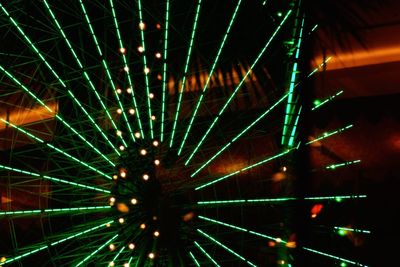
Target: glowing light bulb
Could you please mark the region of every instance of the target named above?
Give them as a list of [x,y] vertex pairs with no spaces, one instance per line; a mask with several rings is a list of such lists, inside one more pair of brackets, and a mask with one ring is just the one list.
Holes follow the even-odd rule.
[[115,250],[115,245],[114,244],[110,244],[109,247],[110,250]]
[[141,136],[139,132],[137,132],[134,134],[136,138],[140,138]]
[[287,171],[287,167],[285,166],[281,169],[285,172]]
[[109,266],[114,267],[115,265],[115,264],[112,260],[109,264]]
[[1,257],[0,260],[0,262],[5,262],[6,261],[6,257]]
[[130,94],[132,93],[132,88],[130,87],[129,86],[126,90],[127,93]]
[[118,114],[122,114],[122,109],[118,108],[117,111]]
[[110,227],[111,225],[112,224],[108,223],[107,222],[106,227]]
[[153,114],[151,117],[151,121],[152,119],[153,121],[157,119],[156,118]]
[[122,224],[125,222],[124,218],[119,218],[118,221],[121,225]]
[[124,178],[126,177],[126,172],[125,171],[121,171],[120,174],[121,177]]
[[283,240],[281,238],[277,238],[274,240],[278,243],[279,243]]
[[145,30],[146,26],[146,24],[142,22],[140,22],[139,25],[140,30]]
[[119,94],[122,94],[122,90],[119,88],[117,90],[116,88],[116,92]]
[[133,115],[135,114],[135,110],[131,108],[130,110],[129,108],[129,112],[132,116]]
[[155,254],[153,253],[149,253],[148,257],[151,259],[154,259],[155,258]]
[[110,202],[115,202],[116,200],[116,198],[115,197],[111,197],[110,200]]
[[162,75],[160,74],[158,74],[157,77],[158,80],[162,80]]
[[154,94],[152,93],[150,93],[149,96],[150,99],[153,99],[154,98]]
[[131,202],[133,205],[137,204],[137,199],[133,198],[132,197]]
[[144,52],[144,48],[141,46],[140,46],[137,48],[140,53],[143,53]]
[[123,47],[122,46],[119,50],[120,53],[125,54],[126,53],[126,49]]
[[157,23],[156,26],[157,29],[161,29],[161,24],[159,23]]
[[114,180],[118,179],[118,176],[114,174],[112,177]]
[[140,152],[141,156],[142,154],[143,156],[147,154],[147,151],[145,149],[141,149]]
[[144,73],[147,74],[150,72],[150,69],[147,67],[144,68]]
[[117,130],[116,133],[117,136],[122,136],[122,132],[119,130]]
[[160,166],[160,160],[156,159],[154,162],[154,164],[158,166],[159,164]]
[[162,55],[160,54],[162,53],[158,52],[155,54],[156,58],[160,59]]
[[124,266],[125,267],[129,267],[131,265],[128,263],[124,263],[123,267]]
[[141,177],[146,181],[149,179],[149,175],[147,174],[145,174]]
[[143,222],[140,226],[141,229],[145,229],[146,227],[146,226]]
[[129,249],[133,250],[135,247],[136,246],[132,243],[131,243],[128,245]]
[[122,152],[123,151],[125,150],[125,147],[122,145],[120,145],[119,148]]
[[125,66],[124,69],[125,72],[129,72],[129,67],[127,66]]
[[152,144],[153,144],[153,146],[157,147],[159,144],[160,143],[156,140],[154,140]]
[[157,237],[161,234],[157,231],[156,231],[152,234],[156,237]]

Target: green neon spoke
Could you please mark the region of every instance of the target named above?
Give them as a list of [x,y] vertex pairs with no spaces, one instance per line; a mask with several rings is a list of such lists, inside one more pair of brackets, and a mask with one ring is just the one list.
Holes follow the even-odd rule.
[[315,26],[311,29],[310,33],[314,31],[318,28],[318,24],[314,25]]
[[345,91],[342,90],[333,95],[327,98],[321,102],[316,105],[311,109],[312,111],[317,109],[323,105],[331,101],[335,98],[340,95]]
[[213,219],[203,216],[199,215],[198,218],[209,222],[225,226],[226,227],[244,232],[261,237],[278,242],[284,243],[288,243],[280,238],[277,238],[260,233],[250,230],[240,227],[227,223]]
[[341,195],[337,196],[326,196],[308,197],[303,198],[306,200],[317,200],[315,201],[324,200],[335,200],[350,199],[354,199],[367,198],[367,195]]
[[207,161],[202,165],[194,172],[189,176],[193,177],[203,169],[209,164],[217,157],[223,152],[231,145],[243,135],[248,131],[262,119],[267,115],[278,105],[289,95],[287,94],[286,94],[267,110],[262,114],[255,120],[237,135],[229,142],[215,154]]
[[293,150],[293,148],[285,151],[272,156],[260,161],[248,166],[241,169],[228,174],[223,176],[219,178],[217,178],[209,182],[195,188],[195,190],[199,190],[209,186],[213,184],[217,183],[230,177],[238,174],[242,172],[246,171],[250,169],[266,163],[275,159],[283,156],[287,154]]
[[194,242],[195,246],[198,247],[201,252],[212,262],[215,266],[220,267],[220,265],[205,251],[195,240]]
[[292,129],[288,143],[288,146],[291,147],[294,145],[294,140],[296,133],[296,131],[298,123],[300,117],[301,109],[302,111],[302,106],[300,106],[298,113],[296,117],[296,119]]
[[47,248],[49,248],[49,246],[54,246],[64,242],[94,231],[105,226],[105,225],[114,223],[112,222],[114,221],[108,221],[110,222],[102,223],[102,224],[74,234],[68,236],[64,238],[57,241],[53,242],[48,245],[41,246],[38,248],[25,253],[15,257],[7,259],[6,261],[1,264],[5,265],[3,264],[8,264],[15,261],[43,250]]
[[[125,246],[122,246],[121,248],[117,253],[112,260],[112,262],[115,262],[119,256],[125,248]],[[112,265],[107,265],[110,266]]]
[[161,124],[161,134],[160,141],[163,142],[164,140],[164,130],[165,112],[167,89],[166,91],[167,83],[167,67],[168,37],[169,17],[169,0],[166,0],[166,7],[165,24],[164,45],[164,51],[163,58],[164,56],[163,70],[163,74],[162,101]]
[[343,262],[349,263],[357,266],[368,267],[367,265],[364,265],[358,262],[353,261],[346,259],[333,255],[323,252],[306,247],[303,247],[304,250],[317,254],[334,259],[339,260]]
[[108,240],[102,245],[91,253],[76,265],[76,267],[77,267],[83,264],[84,263],[99,252],[101,250],[105,247],[115,239],[118,237],[118,234],[117,234],[112,237],[112,238]]
[[[88,74],[84,69],[84,67],[82,63],[78,57],[69,40],[65,34],[62,28],[54,14],[52,10],[47,2],[47,0],[43,0],[44,3],[46,8],[49,13],[67,45],[73,56],[77,64],[82,70],[83,75],[88,83],[90,88],[93,92],[101,105],[112,125],[115,130],[119,130],[113,119],[109,111],[102,100],[95,87]],[[125,141],[122,136],[119,136],[124,145],[124,146],[128,147]]]
[[111,194],[111,191],[83,184],[72,182],[65,180],[49,176],[45,175],[43,175],[33,172],[27,171],[20,169],[7,166],[3,165],[0,164],[0,169],[3,169],[20,173],[30,175],[36,177],[40,177],[44,179],[50,180],[56,182],[68,184],[79,187],[97,191],[102,192],[109,194]]
[[194,263],[197,267],[200,267],[200,265],[198,261],[195,257],[191,251],[189,251],[189,254],[192,259]]
[[188,165],[191,160],[200,147],[219,119],[225,110],[236,95],[236,94],[243,84],[246,79],[252,71],[263,55],[268,47],[279,31],[293,10],[289,10],[282,21],[276,29],[259,54],[253,63],[240,82],[237,86],[234,91],[220,111],[202,138],[188,158],[185,163],[185,165]]
[[[128,80],[129,85],[132,90],[132,100],[137,118],[137,120],[139,128],[142,138],[144,138],[144,133],[140,117],[140,112],[136,101],[135,92],[131,78],[131,77],[128,71],[126,73]],[[109,0],[110,5],[112,13],[115,29],[117,36],[118,41],[120,48],[124,48],[122,38],[120,33],[119,26],[116,13],[114,6],[113,0]],[[121,53],[122,55],[123,60],[124,64],[124,68],[129,68],[128,65],[127,59],[125,55],[126,54]],[[128,122],[126,115],[124,115],[124,119],[125,119],[128,125],[130,133],[132,133],[131,128],[130,130],[130,125]],[[115,91],[114,93],[118,101],[119,101],[119,97],[117,92]],[[123,111],[122,105],[121,103],[120,107]],[[110,77],[112,76],[108,74]],[[133,137],[134,139],[134,134]]]
[[[149,80],[148,73],[144,70],[145,76],[145,83],[147,98],[147,103],[149,119],[150,133],[151,139],[155,138],[154,137],[153,126],[153,122],[151,118],[152,114],[150,95]],[[143,52],[143,61],[144,69],[147,69],[147,65],[146,50],[144,34],[144,29],[140,28],[140,33],[142,46],[144,51]],[[138,5],[139,17],[139,22],[141,26],[143,23],[142,11],[141,0],[137,0]]]
[[[300,30],[296,47],[296,52],[294,60],[289,88],[289,94],[287,103],[286,108],[282,135],[281,144],[284,145],[286,144],[285,141],[286,138],[291,138],[291,136],[288,136],[290,131],[289,128],[294,114],[293,114],[297,101],[294,101],[293,96],[294,96],[294,92],[296,81],[297,71],[299,58],[300,48],[302,40],[303,29],[304,25],[304,16],[301,23]],[[294,144],[289,141],[288,141],[287,145],[290,147]],[[296,129],[296,126],[293,126],[294,129]],[[294,132],[293,137],[295,133],[296,132]]]
[[80,102],[74,95],[71,90],[68,90],[69,95],[70,95],[75,102],[81,109],[89,119],[95,127],[107,142],[114,151],[115,151],[118,156],[120,156],[120,153],[115,147],[109,139],[104,132],[96,123],[92,117],[83,106]]
[[332,58],[331,56],[327,58],[319,65],[312,71],[308,74],[307,78],[312,76],[313,75],[321,68],[327,64]]
[[47,209],[28,210],[8,211],[0,211],[0,216],[21,215],[29,215],[42,214],[44,213],[49,214],[53,213],[70,212],[80,211],[91,210],[100,210],[109,209],[112,207],[108,205],[109,206],[99,206],[87,207],[67,208]]
[[221,247],[223,248],[246,263],[251,266],[256,267],[256,265],[249,261],[245,258],[225,245],[214,238],[208,234],[203,231],[199,229],[197,229],[198,232]]
[[[181,87],[179,91],[179,95],[178,100],[177,107],[174,119],[173,127],[172,129],[170,143],[170,147],[174,146],[173,145],[175,132],[180,111],[181,104],[183,96],[184,88],[185,88],[187,73],[188,75],[189,63],[193,46],[194,39],[197,28],[197,24],[201,6],[202,0],[198,0],[198,2],[194,20],[193,27],[191,35],[190,43],[189,44],[187,56],[184,69],[182,82]],[[180,154],[179,152],[178,155]]]
[[322,140],[338,133],[340,133],[344,131],[353,127],[353,125],[351,124],[345,127],[341,128],[340,128],[336,130],[331,132],[327,132],[323,134],[315,139],[306,143],[306,145],[308,145],[318,141]]
[[349,161],[337,164],[332,164],[325,167],[325,169],[328,169],[333,170],[340,167],[343,167],[359,163],[362,161],[360,160],[355,160],[353,161]]
[[31,138],[42,144],[46,144],[45,145],[62,154],[68,158],[73,160],[73,161],[77,162],[86,167],[92,170],[97,173],[102,175],[107,178],[110,179],[110,177],[101,171],[92,166],[87,163],[82,161],[79,159],[60,149],[56,147],[49,143],[46,143],[45,141],[29,132],[24,129],[13,124],[1,118],[0,119],[1,121],[8,125],[9,125],[14,128]]
[[352,228],[342,227],[335,226],[334,229],[337,230],[348,231],[358,233],[362,233],[369,234],[372,232],[368,230],[356,229]]
[[241,2],[241,0],[239,0],[237,4],[224,36],[212,66],[207,79],[204,87],[203,88],[202,93],[199,98],[197,102],[184,136],[178,152],[178,155],[180,155],[183,149],[185,143],[190,131],[193,124],[193,122],[197,114],[197,112],[204,97],[204,95],[207,89],[208,89],[208,85],[214,72],[216,66],[219,60],[219,58],[223,49],[228,36],[239,9]]

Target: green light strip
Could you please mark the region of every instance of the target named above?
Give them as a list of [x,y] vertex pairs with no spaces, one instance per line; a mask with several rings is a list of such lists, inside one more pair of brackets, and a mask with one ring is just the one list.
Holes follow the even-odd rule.
[[[147,104],[148,108],[149,122],[151,139],[155,138],[154,137],[153,126],[153,122],[151,118],[152,114],[151,104],[150,97],[149,81],[148,74],[147,72],[144,72],[145,76],[145,84],[147,96]],[[147,53],[145,45],[144,31],[145,30],[140,27],[140,33],[142,46],[144,51],[143,52],[143,61],[144,69],[147,69],[147,62],[146,53]],[[139,17],[139,22],[141,26],[143,23],[142,11],[141,0],[137,0],[138,5]]]
[[337,230],[352,231],[350,232],[362,233],[369,234],[372,232],[368,230],[355,229],[353,228],[339,227],[335,226],[334,229]]
[[[51,113],[55,112],[49,107],[41,100],[34,94],[14,76],[0,65],[0,70],[4,72],[7,76],[17,84],[27,93],[32,97],[41,105],[45,108]],[[114,164],[100,151],[89,142],[87,141],[85,137],[84,137],[68,123],[60,116],[57,114],[55,114],[55,118],[61,122],[69,129],[77,135],[83,141],[97,153],[112,165]]]
[[[111,179],[108,175],[85,162],[84,162],[79,159],[60,149],[56,147],[51,144],[46,142],[40,138],[36,136],[22,128],[15,125],[1,118],[0,117],[0,121],[4,122],[7,125],[9,125],[31,138],[42,144],[43,144],[62,154],[68,158],[79,163],[84,166],[105,177],[109,179]],[[111,162],[110,160],[110,164],[114,164]]]
[[132,255],[129,259],[128,264],[130,264],[133,259],[133,257]]
[[346,259],[336,256],[319,251],[306,247],[303,247],[304,250],[311,252],[327,257],[342,261],[343,262],[349,263],[357,266],[368,267],[367,265],[364,265],[357,262]]
[[215,266],[220,267],[220,265],[205,251],[195,240],[194,243],[205,256],[212,262]]
[[189,254],[192,259],[194,263],[197,267],[200,267],[200,265],[198,261],[195,257],[191,251],[189,251]]
[[335,98],[340,95],[345,91],[342,90],[336,93],[336,94],[329,97],[317,105],[315,106],[311,109],[312,111],[317,109],[323,105],[331,101]]
[[[120,250],[118,252],[114,257],[112,260],[112,262],[115,262],[116,260],[125,248],[125,246],[122,246]],[[107,265],[110,266],[112,265]]]
[[41,178],[57,182],[68,184],[83,188],[97,191],[102,192],[109,194],[111,194],[111,191],[95,187],[78,183],[72,182],[65,180],[49,176],[45,175],[41,175],[37,173],[32,172],[23,170],[16,168],[5,166],[0,164],[0,169],[5,169],[7,170],[25,174],[30,175],[36,177],[41,177]]
[[[289,88],[289,92],[288,101],[286,107],[284,123],[282,136],[281,143],[283,146],[285,143],[285,138],[287,137],[289,130],[290,123],[292,119],[293,115],[293,112],[297,103],[293,100],[294,90],[296,81],[296,77],[298,70],[297,71],[298,66],[299,56],[304,24],[304,16],[301,23],[300,30],[296,47],[296,52],[294,60]],[[290,148],[293,145],[288,142],[287,144]],[[295,130],[295,128],[297,127],[293,126]]]
[[237,135],[229,142],[223,147],[207,161],[194,172],[189,177],[193,177],[203,169],[209,164],[217,157],[244,134],[249,130],[262,119],[267,115],[278,105],[289,95],[287,94],[286,94],[267,110],[262,114],[255,120]]
[[30,215],[40,213],[53,213],[62,212],[69,211],[67,212],[75,211],[90,210],[109,209],[112,207],[108,205],[109,206],[98,206],[88,207],[68,208],[46,209],[40,210],[41,209],[35,210],[29,210],[9,211],[0,211],[0,216],[5,215],[3,216],[10,215],[19,215],[23,214],[26,215]]
[[198,232],[207,238],[215,243],[229,252],[240,259],[245,262],[249,265],[254,267],[258,267],[256,265],[249,261],[245,258],[231,249],[214,238],[208,234],[203,231],[199,229],[197,229]]
[[298,113],[296,117],[296,119],[292,129],[288,143],[288,146],[291,147],[294,145],[294,140],[296,133],[296,131],[297,127],[301,112],[302,108],[302,106],[300,106]]
[[216,66],[219,60],[219,58],[223,49],[228,36],[239,9],[241,2],[241,0],[239,0],[237,4],[224,36],[216,56],[215,58],[204,87],[203,88],[202,93],[199,98],[197,102],[190,121],[179,149],[178,154],[179,155],[180,155],[183,149],[185,143],[190,131],[192,126],[198,110],[203,99],[205,93],[208,88],[208,85],[214,72]]
[[361,162],[361,160],[355,160],[353,161],[349,161],[337,164],[334,164],[326,166],[325,169],[329,169],[333,170],[337,168],[351,165],[356,164]]
[[225,104],[220,111],[202,138],[188,158],[185,163],[185,166],[188,165],[191,160],[204,141],[223,113],[235,96],[238,91],[241,87],[248,76],[252,71],[252,70],[258,62],[269,46],[272,41],[279,31],[293,10],[289,10],[284,18],[272,35],[253,63],[236,88]]
[[113,222],[114,221],[110,221],[106,223],[103,223],[100,225],[83,231],[69,236],[60,240],[53,242],[48,245],[42,246],[36,249],[23,254],[15,257],[13,258],[8,259],[4,262],[1,264],[8,264],[12,262],[16,261],[20,259],[33,254],[40,251],[45,249],[49,247],[49,246],[53,246],[57,245],[66,241],[80,236],[85,234],[96,230],[108,224],[112,224]]
[[316,201],[323,200],[330,200],[347,199],[354,199],[367,198],[367,195],[343,195],[339,196],[329,196],[311,197],[306,197],[303,199],[308,200],[318,200]]
[[166,6],[165,25],[164,46],[164,53],[163,74],[162,101],[161,125],[161,134],[160,141],[163,142],[164,140],[164,131],[165,111],[166,100],[167,90],[166,91],[167,84],[167,55],[168,49],[167,51],[168,43],[168,37],[169,17],[169,0],[166,0]]
[[103,137],[114,151],[115,151],[118,156],[120,156],[120,152],[116,149],[112,143],[102,129],[97,125],[92,117],[83,106],[80,102],[74,95],[71,90],[68,90],[68,93],[72,98],[75,102],[81,109],[89,119],[98,131]]
[[310,33],[314,31],[318,28],[318,24],[314,25],[315,26],[311,29]]
[[318,141],[322,140],[338,133],[340,133],[348,129],[353,127],[353,125],[351,124],[347,126],[336,130],[331,132],[324,133],[324,134],[311,141],[307,142],[306,145],[308,145]]
[[293,150],[295,148],[292,148],[280,153],[260,161],[248,166],[236,171],[223,176],[219,178],[213,180],[207,183],[202,185],[195,188],[195,190],[199,190],[221,181],[235,175],[250,169],[266,163],[275,159],[283,156],[287,154]]
[[105,243],[95,250],[81,261],[75,266],[77,267],[83,264],[84,263],[96,254],[110,243],[119,236],[117,235],[119,234],[117,234],[112,237],[112,238],[105,242]]
[[[81,62],[71,44],[69,40],[65,34],[62,28],[46,0],[43,0],[44,3],[49,13],[61,34],[63,38],[71,52],[75,60],[78,65],[82,70],[83,75],[85,78],[91,89],[95,95],[102,107],[110,121],[112,125],[115,130],[119,130],[115,123],[110,113],[102,100],[95,87],[88,74],[85,70],[84,67]],[[119,136],[125,147],[127,147],[127,145],[125,141],[122,136]]]
[[[102,59],[102,64],[105,70],[110,83],[119,106],[122,111],[122,114],[125,121],[128,127],[128,130],[130,134],[133,141],[135,141],[135,138],[132,130],[128,121],[126,113],[121,102],[118,94],[116,90],[117,89],[112,79],[108,65],[104,59]],[[85,19],[87,23],[92,36],[97,49],[98,53],[100,57],[103,57],[103,54],[98,42],[98,41],[93,29],[92,24],[88,15],[85,7],[82,0],[78,0],[80,1],[81,8],[84,14]],[[120,155],[119,153],[116,154]]]
[[307,77],[309,77],[316,73],[317,71],[332,59],[331,55],[330,57],[329,57],[318,66],[311,72],[309,73]]
[[[186,77],[188,73],[189,62],[190,60],[193,43],[197,27],[197,25],[201,4],[202,0],[199,0],[198,2],[194,20],[193,27],[191,35],[190,44],[189,42],[188,52],[185,64],[183,77],[181,87],[179,91],[179,95],[176,112],[175,114],[173,126],[171,134],[170,144],[170,147],[172,147],[174,140],[175,130],[176,132],[177,121],[179,116],[181,104],[183,96],[183,94],[186,82]],[[178,151],[178,155],[180,154]]]
[[288,243],[280,238],[277,238],[263,234],[253,231],[243,228],[237,226],[213,219],[199,215],[198,218],[199,218],[206,221],[221,225],[237,230],[244,232],[245,232],[261,237],[272,240],[277,242],[284,243]]
[[[132,100],[136,114],[139,128],[142,138],[144,138],[144,133],[140,117],[140,112],[136,101],[135,92],[131,78],[131,77],[128,71],[126,73],[128,80],[129,85],[132,90]],[[122,38],[120,33],[119,26],[114,5],[113,0],[109,0],[109,1],[111,8],[113,18],[116,32],[120,48],[124,48]],[[124,64],[124,68],[129,68],[127,59],[124,53],[120,53],[122,54],[122,56]],[[126,115],[124,115],[125,116],[124,118],[127,122],[130,133],[132,132],[130,125],[127,118],[126,119]],[[117,92],[115,91],[114,93],[119,102],[119,97]],[[120,107],[123,111],[122,105],[121,103]],[[112,76],[108,74],[110,77]],[[133,137],[134,139],[134,134]]]

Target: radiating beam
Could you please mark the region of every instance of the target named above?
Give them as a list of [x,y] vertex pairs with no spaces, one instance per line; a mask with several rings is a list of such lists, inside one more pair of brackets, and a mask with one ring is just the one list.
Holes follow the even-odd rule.
[[303,198],[306,200],[318,200],[316,201],[323,200],[335,200],[350,199],[354,199],[367,198],[367,195],[341,195],[337,196],[326,196],[308,197]]
[[335,230],[339,230],[340,232],[340,230],[353,232],[358,233],[370,234],[372,232],[368,230],[357,229],[344,227],[342,227],[334,226],[334,227]]
[[[88,83],[89,87],[95,95],[111,123],[113,127],[117,132],[118,128],[113,119],[109,111],[105,105],[89,76],[82,63],[76,53],[65,33],[54,14],[51,8],[47,2],[47,0],[43,0],[44,3],[46,8],[54,22],[57,28],[61,34],[68,47],[72,54],[77,64],[82,71],[83,75]],[[120,138],[125,147],[127,147],[128,146],[121,134]]]
[[[192,31],[186,60],[184,67],[184,69],[181,87],[178,93],[179,93],[176,111],[173,123],[172,131],[171,132],[170,147],[174,146],[173,145],[175,132],[180,111],[181,104],[183,96],[185,86],[186,82],[186,77],[188,73],[189,65],[194,39],[197,27],[197,24],[201,6],[202,0],[198,0]],[[178,155],[180,154],[179,152]]]
[[236,95],[236,94],[243,84],[246,79],[250,74],[265,52],[268,47],[279,31],[293,10],[289,10],[283,19],[267,42],[266,44],[261,51],[240,82],[237,86],[232,94],[226,102],[218,114],[213,121],[208,129],[194,149],[187,160],[186,159],[185,165],[188,165],[191,160],[202,144],[206,138],[218,121],[222,114]]
[[[132,94],[132,100],[135,111],[137,118],[138,125],[142,138],[144,138],[145,137],[141,120],[140,115],[140,111],[138,108],[137,102],[136,101],[135,92],[132,81],[129,71],[127,71],[126,74],[128,79],[128,83],[132,91],[131,96]],[[118,41],[120,48],[125,48],[123,43],[121,34],[120,33],[119,26],[116,13],[114,6],[113,0],[109,0],[109,1],[111,8],[114,23]],[[123,59],[124,65],[124,69],[129,70],[127,57],[124,53],[121,53]],[[119,100],[119,98],[118,93],[115,91],[114,93]],[[128,124],[128,128],[131,125],[127,122]],[[123,110],[121,106],[120,104],[120,108]],[[126,120],[127,121],[127,118],[123,118]]]
[[145,70],[147,70],[147,61],[146,54],[147,52],[145,44],[144,31],[144,27],[140,26],[145,24],[143,22],[141,0],[137,0],[139,16],[139,23],[141,42],[144,51],[143,52],[143,60],[145,78],[145,83],[147,98],[147,103],[149,119],[150,135],[152,140],[154,137],[153,126],[153,122],[151,117],[153,114],[152,115],[151,103],[150,94],[149,81],[148,72],[146,71]]
[[297,127],[301,112],[302,108],[302,106],[300,106],[300,107],[297,114],[292,130],[290,134],[289,140],[288,142],[288,146],[291,147],[294,145],[294,139],[296,135],[296,131]]
[[342,261],[343,262],[349,263],[354,265],[364,267],[369,267],[366,265],[362,264],[358,262],[352,261],[347,259],[323,252],[306,247],[303,247],[304,250],[317,254],[330,258]]
[[266,163],[275,159],[283,156],[287,154],[293,150],[294,148],[290,149],[288,149],[285,151],[272,156],[260,161],[248,166],[241,169],[228,174],[218,178],[214,179],[213,180],[195,188],[195,190],[199,190],[209,186],[213,184],[217,183],[230,177],[238,174],[248,170],[250,169]]
[[352,160],[354,161],[349,161],[337,164],[332,164],[325,167],[325,169],[328,169],[333,170],[340,167],[343,167],[359,163],[362,161],[360,160]]
[[96,230],[114,222],[112,220],[105,223],[103,223],[99,225],[85,230],[74,234],[69,235],[66,237],[57,241],[52,242],[47,245],[40,246],[39,248],[30,251],[15,257],[7,259],[6,261],[1,264],[3,265],[8,264],[21,259],[28,256],[48,248],[51,246],[54,246],[65,242],[66,241],[70,240]]
[[338,133],[340,133],[344,131],[353,127],[353,125],[351,124],[345,127],[341,128],[340,128],[331,132],[327,132],[316,138],[306,143],[306,145],[308,145],[318,141],[322,140]]
[[274,104],[249,125],[245,128],[237,135],[216,153],[207,161],[202,165],[194,172],[189,176],[193,177],[203,169],[207,166],[217,157],[223,152],[231,145],[243,135],[248,131],[262,119],[267,115],[278,105],[289,95],[287,94],[286,94],[281,98]]
[[311,109],[312,111],[317,109],[323,105],[331,101],[335,98],[340,95],[345,91],[342,90],[333,95],[327,98],[321,102],[317,101],[316,103],[315,101],[315,106]]
[[194,242],[195,246],[198,247],[201,252],[212,262],[215,266],[220,267],[220,265],[205,251],[195,240]]
[[[55,113],[51,108],[47,105],[33,93],[13,75],[5,69],[4,69],[2,65],[0,65],[0,70],[2,71],[14,82],[22,89],[32,97],[42,106],[47,109],[50,113]],[[60,121],[63,125],[76,134],[84,143],[90,147],[98,154],[107,161],[107,162],[112,163],[103,153],[92,144],[84,137],[74,128],[59,115],[55,114],[55,118]]]
[[221,225],[226,227],[244,232],[261,237],[278,242],[279,243],[288,243],[280,238],[277,238],[260,233],[250,230],[240,227],[227,223],[213,219],[203,216],[199,215],[198,218],[209,222]]
[[108,205],[106,206],[98,206],[86,207],[66,208],[46,209],[27,210],[9,211],[0,211],[0,216],[21,215],[25,215],[46,214],[58,213],[71,212],[79,211],[94,210],[100,210],[109,209],[112,207]]
[[[289,139],[290,125],[293,118],[294,112],[297,102],[293,100],[294,95],[294,91],[296,83],[296,78],[298,71],[298,65],[300,50],[302,39],[304,23],[304,18],[303,16],[301,23],[296,47],[296,51],[293,65],[289,87],[289,94],[285,112],[284,122],[282,135],[281,142],[282,145],[286,145],[290,148],[293,144],[289,144]],[[297,11],[297,16],[299,16],[300,8]],[[293,127],[295,130],[296,128],[294,125]],[[287,137],[288,139],[287,144],[286,141]],[[296,25],[297,23],[297,17],[296,19]]]
[[77,267],[83,264],[84,263],[99,252],[101,250],[105,247],[115,239],[118,237],[118,234],[117,234],[112,237],[112,238],[108,240],[103,244],[95,250],[92,252],[81,261],[78,263],[77,263],[76,267]]
[[197,102],[189,123],[185,133],[178,152],[178,155],[180,155],[183,149],[185,143],[197,114],[197,112],[204,97],[205,93],[208,88],[209,83],[214,73],[214,71],[219,60],[219,58],[224,47],[228,36],[239,9],[241,2],[241,0],[239,0],[234,11],[231,19],[228,26],[217,53],[205,84],[203,88],[202,92]]
[[[1,118],[0,117],[0,121],[4,122],[5,124],[10,126],[16,129],[20,132],[40,143],[44,144],[57,152],[62,154],[68,158],[84,166],[101,175],[111,180],[110,176],[101,171],[87,163],[82,161],[61,149],[56,147],[31,133],[27,131],[21,127],[15,125]],[[109,162],[114,168],[115,164],[110,161]]]
[[192,259],[194,263],[197,267],[200,267],[200,265],[198,261],[195,257],[191,251],[189,251],[189,254]]
[[229,252],[243,261],[249,265],[254,267],[258,267],[257,266],[239,254],[222,243],[203,231],[199,229],[197,229],[197,233],[198,232],[221,247],[225,249],[225,250]]
[[63,183],[83,188],[97,191],[109,194],[111,194],[111,191],[100,188],[78,183],[73,182],[62,179],[57,178],[45,175],[43,175],[33,172],[27,171],[20,169],[7,166],[3,165],[0,164],[0,169],[3,169],[11,171],[29,175],[36,177],[38,177],[56,182]]
[[[125,248],[125,246],[122,246],[121,248],[114,257],[111,262],[115,263],[115,262],[119,256]],[[112,266],[110,263],[108,266]]]
[[328,58],[327,58],[319,65],[312,71],[308,74],[307,78],[315,74],[318,70],[326,65],[332,58],[330,55]]
[[166,0],[166,8],[165,23],[164,27],[165,27],[164,41],[163,66],[163,75],[162,96],[162,101],[161,122],[161,132],[160,141],[162,142],[164,141],[165,113],[166,106],[167,84],[167,62],[168,42],[168,38],[169,18],[169,13],[170,13],[169,9],[170,7],[169,0]]

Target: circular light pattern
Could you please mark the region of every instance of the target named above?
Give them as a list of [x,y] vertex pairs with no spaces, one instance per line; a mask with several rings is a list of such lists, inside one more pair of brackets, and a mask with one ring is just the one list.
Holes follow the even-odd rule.
[[118,175],[115,174],[111,177],[115,180],[118,179]]
[[132,202],[130,203],[134,205],[137,204],[138,201],[136,200],[138,199],[132,198],[130,202]]
[[147,154],[147,151],[145,149],[141,149],[140,152],[141,156],[142,154],[143,156]]
[[142,223],[140,226],[140,230],[141,228],[142,230],[146,228],[146,224]]
[[116,88],[116,92],[119,94],[122,94],[122,90],[119,88],[117,90]]
[[125,222],[125,219],[123,218],[119,218],[118,221],[121,225],[122,224]]
[[122,145],[120,145],[119,148],[122,152],[123,151],[125,150],[125,147]]
[[109,266],[114,267],[115,265],[114,261],[111,261],[109,264]]
[[125,54],[126,53],[126,49],[123,47],[122,46],[119,50],[119,51],[121,54]]
[[140,53],[143,53],[144,52],[144,48],[142,46],[138,46],[138,48],[137,48]]
[[140,138],[141,136],[142,135],[138,132],[137,132],[133,135],[137,138]]
[[122,109],[118,108],[117,111],[118,114],[122,114]]
[[148,257],[151,259],[154,259],[155,258],[155,254],[153,253],[149,253]]
[[[129,110],[129,114],[134,115],[135,114],[135,110],[132,108],[130,109]],[[139,137],[140,137],[140,136],[139,135]]]
[[122,266],[126,267],[130,267],[130,264],[128,263],[124,263],[124,265]]
[[162,56],[160,52],[158,52],[155,54],[156,58],[160,59]]
[[160,160],[156,159],[155,161],[154,159],[154,164],[158,166],[159,164],[160,166]]
[[146,67],[144,69],[144,73],[146,74],[150,73],[150,68]]
[[114,244],[110,244],[109,247],[109,249],[113,251],[114,249],[115,251],[115,247],[116,248]]
[[115,202],[116,200],[116,198],[114,197],[110,197],[110,202]]
[[141,30],[145,30],[146,26],[147,25],[143,22],[140,22],[139,25],[139,29]]
[[129,249],[133,250],[135,248],[135,244],[131,243],[130,242],[128,246],[129,248]]
[[129,72],[129,67],[127,66],[125,66],[124,69],[125,72]]
[[126,90],[127,93],[130,94],[132,93],[132,88],[130,87],[129,86]]
[[152,93],[150,93],[149,96],[150,99],[153,99],[154,98],[154,94]]
[[147,181],[149,179],[149,175],[147,174],[145,174],[142,176],[143,180]]
[[151,117],[151,121],[152,119],[153,121],[157,119],[156,118],[153,114]]
[[126,173],[125,171],[121,171],[120,174],[121,177],[124,178],[125,178],[127,174]]
[[116,132],[117,137],[118,136],[122,136],[122,131],[118,130]]
[[157,231],[156,231],[152,234],[156,237],[159,237],[160,233]]

